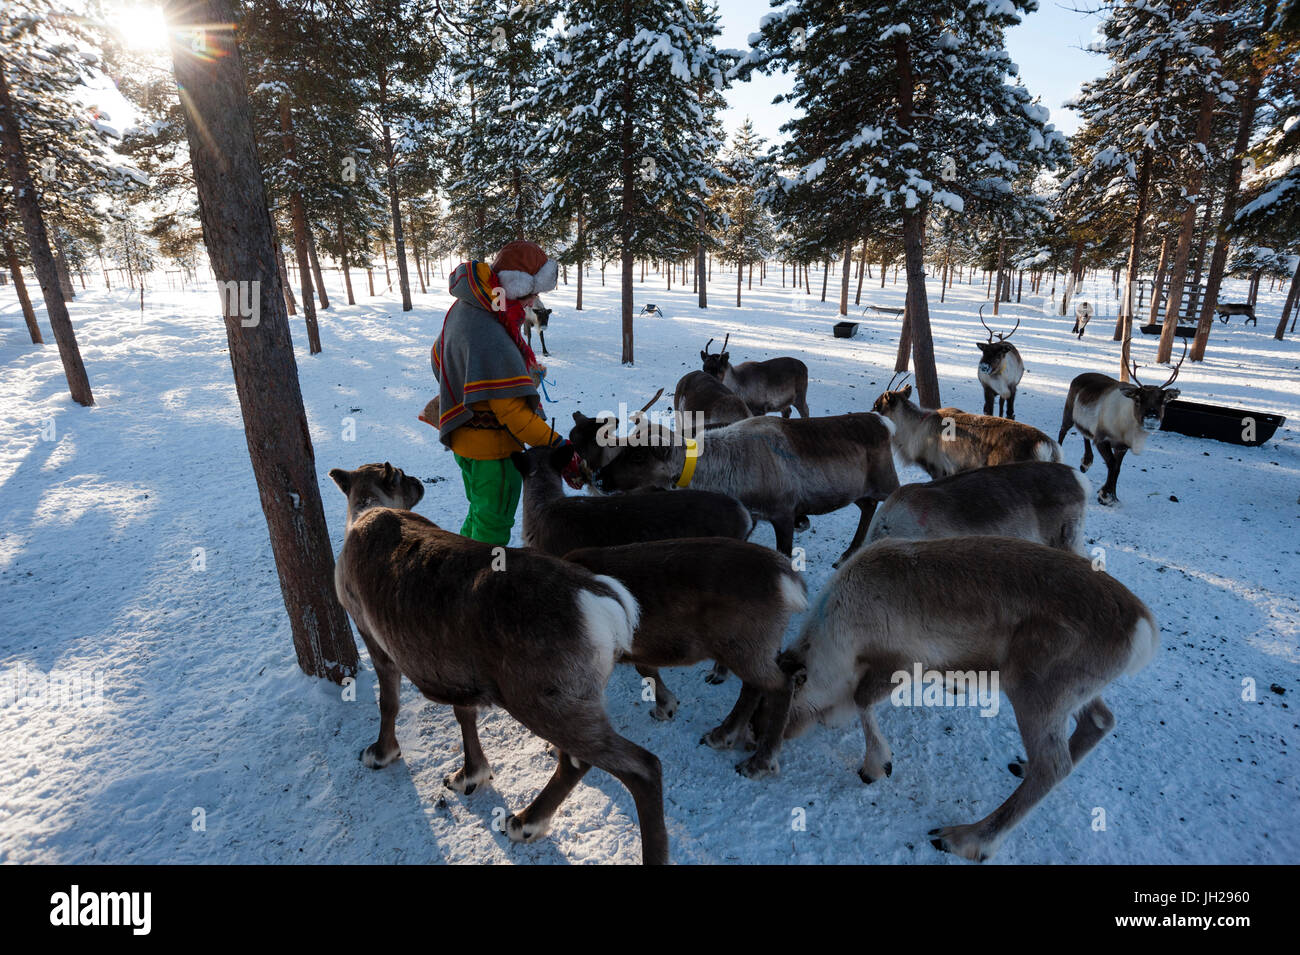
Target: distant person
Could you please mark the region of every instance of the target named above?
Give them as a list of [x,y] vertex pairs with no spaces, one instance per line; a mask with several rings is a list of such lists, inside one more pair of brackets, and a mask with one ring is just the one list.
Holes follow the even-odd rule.
[[[546,371],[521,335],[525,309],[541,294],[557,288],[558,266],[536,243],[515,240],[502,248],[492,264],[474,261],[460,263],[450,276],[450,293],[458,300],[447,312],[441,334],[431,350],[432,369],[439,383],[438,420],[424,419],[438,428],[440,441],[451,449],[461,470],[469,509],[459,533],[479,542],[508,545],[522,488],[522,476],[508,457],[526,446],[570,444],[548,426],[542,415],[538,386]],[[575,453],[563,475],[574,489],[583,486],[580,457]]]

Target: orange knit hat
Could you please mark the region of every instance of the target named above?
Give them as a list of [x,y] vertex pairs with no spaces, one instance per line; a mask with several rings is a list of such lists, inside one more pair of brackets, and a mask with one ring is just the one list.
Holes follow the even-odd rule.
[[503,288],[508,299],[517,300],[553,290],[558,284],[558,264],[547,256],[543,249],[535,243],[523,240],[509,242],[501,249],[492,264],[492,268]]

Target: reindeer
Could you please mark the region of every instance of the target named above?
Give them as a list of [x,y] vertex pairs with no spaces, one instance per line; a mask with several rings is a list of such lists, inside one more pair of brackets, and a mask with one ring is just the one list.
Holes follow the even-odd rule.
[[1118,676],[1137,673],[1154,658],[1159,642],[1158,626],[1150,610],[1125,587],[1081,556],[1010,537],[963,537],[929,541],[882,541],[865,548],[835,573],[805,619],[801,635],[777,661],[795,687],[785,738],[797,737],[815,722],[832,726],[857,711],[867,746],[858,775],[867,785],[892,774],[892,753],[879,728],[873,708],[892,696],[897,703],[915,699],[917,675],[930,671],[920,682],[959,688],[958,706],[984,673],[994,692],[979,705],[994,707],[1001,689],[1012,704],[1028,758],[1007,767],[1024,780],[1005,802],[981,821],[931,830],[933,846],[977,862],[992,858],[1011,829],[1066,776],[1114,725],[1114,718],[1100,694]]
[[676,433],[642,419],[634,436],[616,438],[617,421],[597,421],[575,412],[570,439],[584,459],[604,462],[593,470],[594,484],[601,491],[689,485],[730,495],[773,526],[778,551],[791,555],[795,525],[802,516],[829,513],[854,502],[862,512],[859,525],[842,561],[859,546],[878,502],[899,487],[889,443],[893,425],[875,414],[851,414],[807,419],[752,417],[705,433],[708,437],[688,445]]
[[1076,305],[1075,314],[1075,323],[1072,333],[1076,335],[1081,340],[1087,325],[1093,316],[1094,310],[1092,305],[1086,301],[1081,301]]
[[1017,318],[1015,327],[1008,333],[998,333],[995,342],[993,330],[984,322],[981,304],[979,318],[988,333],[988,342],[977,342],[975,346],[981,350],[982,357],[977,368],[977,375],[984,392],[984,415],[992,415],[995,394],[998,399],[998,415],[1015,420],[1014,405],[1016,391],[1025,371],[1023,361],[1017,349],[1008,341],[1019,327],[1021,319]]
[[904,485],[890,495],[874,515],[864,542],[868,545],[882,539],[930,539],[969,536],[999,536],[1014,537],[1077,553],[1082,551],[1086,504],[1091,488],[1079,472],[1066,464],[1040,461],[1025,461],[966,471],[925,483]]
[[1020,461],[1061,461],[1060,449],[1047,435],[1032,427],[1007,418],[970,414],[952,407],[926,411],[908,400],[912,392],[910,383],[900,390],[893,390],[893,379],[874,403],[873,411],[889,419],[894,425],[894,446],[907,462],[918,464],[933,478],[945,477],[962,471]]
[[1167,404],[1181,394],[1179,389],[1168,387],[1176,380],[1187,353],[1187,343],[1185,339],[1183,354],[1167,380],[1160,386],[1142,385],[1137,376],[1137,364],[1131,364],[1130,372],[1134,384],[1124,383],[1100,373],[1084,373],[1073,379],[1067,394],[1058,441],[1062,444],[1071,426],[1075,427],[1083,438],[1085,450],[1079,470],[1086,473],[1093,461],[1091,441],[1095,443],[1107,467],[1107,478],[1097,497],[1099,504],[1110,505],[1117,503],[1116,485],[1124,457],[1130,449],[1140,454],[1151,431],[1160,429]]
[[802,417],[809,417],[806,397],[808,382],[808,370],[803,361],[789,357],[781,357],[759,362],[746,362],[736,366],[730,364],[727,349],[729,333],[719,354],[710,354],[708,349],[714,339],[710,339],[700,354],[704,371],[724,384],[742,398],[753,415],[762,415],[776,411],[789,418],[792,404]]
[[751,416],[751,411],[744,401],[722,382],[703,371],[692,371],[683,376],[674,387],[674,407],[678,428],[687,437],[695,436],[697,423],[702,421],[704,429],[722,427]]
[[451,705],[462,730],[464,766],[443,783],[466,796],[493,776],[477,735],[477,710],[496,704],[558,750],[558,764],[552,779],[530,805],[507,820],[506,833],[513,842],[533,842],[545,834],[559,805],[594,764],[615,776],[632,793],[640,823],[644,863],[667,863],[668,841],[663,815],[661,767],[657,757],[614,732],[604,708],[604,690],[616,660],[631,647],[638,616],[637,602],[621,583],[562,560],[525,549],[499,548],[453,534],[410,510],[423,496],[423,484],[387,463],[328,472],[348,500],[347,530],[335,571],[335,589],[369,651],[379,683],[381,724],[378,740],[360,754],[364,765],[378,770],[401,756],[395,730],[403,673],[429,700]]
[[686,537],[723,537],[739,540],[747,539],[755,524],[751,514],[740,502],[726,495],[702,490],[687,490],[676,493],[639,493],[604,496],[571,496],[564,493],[561,473],[573,455],[573,446],[563,445],[555,448],[537,447],[511,454],[512,461],[523,477],[523,544],[557,557],[579,548],[602,547]]
[[[642,677],[653,680],[656,705],[651,715],[660,720],[672,719],[679,703],[660,678],[659,667],[692,665],[708,658],[737,673],[742,682],[739,698],[724,723],[704,735],[700,742],[722,751],[743,742],[752,718],[758,715],[758,751],[737,768],[743,773],[749,765],[766,766],[774,760],[772,752],[780,746],[791,689],[776,662],[789,616],[808,607],[804,583],[789,559],[758,545],[722,538],[698,538],[576,550],[565,556],[596,574],[612,576],[626,585],[638,602],[640,616],[630,649],[623,654],[620,662],[631,663]],[[656,497],[677,497],[662,492]]]
[[537,329],[544,356],[549,356],[544,337],[544,331],[548,327],[549,317],[553,310],[543,306],[538,297],[531,306],[524,306],[524,329],[528,344],[531,348],[532,332],[535,326]]

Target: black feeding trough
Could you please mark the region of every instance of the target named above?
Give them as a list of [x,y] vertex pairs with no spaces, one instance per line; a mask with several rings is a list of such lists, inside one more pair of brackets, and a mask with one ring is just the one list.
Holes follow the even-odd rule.
[[[1177,325],[1175,328],[1175,337],[1182,339],[1191,339],[1195,337],[1197,330],[1197,325]],[[1150,335],[1160,335],[1162,331],[1162,325],[1158,324],[1148,324],[1140,326],[1140,330],[1145,334]]]
[[1286,420],[1283,415],[1253,411],[1246,409],[1212,405],[1176,399],[1166,405],[1161,430],[1251,447],[1262,445],[1269,440]]
[[857,331],[859,323],[847,321],[839,321],[834,326],[833,331],[835,338],[849,338],[854,337]]

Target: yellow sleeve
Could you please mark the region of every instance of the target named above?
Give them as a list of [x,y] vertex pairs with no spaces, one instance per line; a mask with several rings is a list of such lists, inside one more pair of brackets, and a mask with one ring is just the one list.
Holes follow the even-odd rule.
[[523,444],[530,446],[545,446],[562,441],[562,437],[551,430],[545,421],[533,411],[524,398],[517,397],[504,399],[493,399],[489,401],[490,409],[496,418]]

